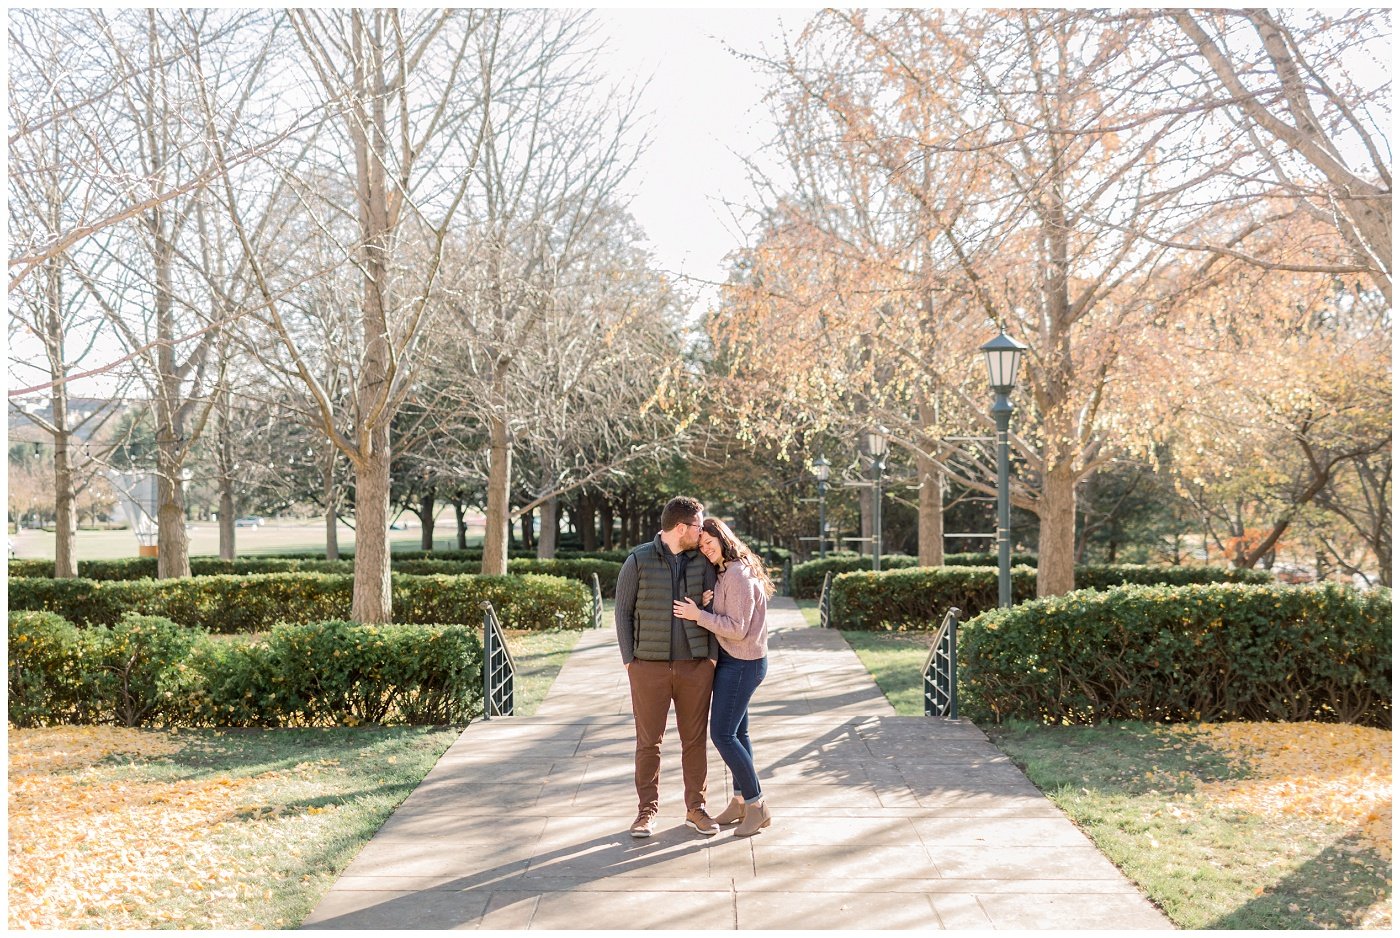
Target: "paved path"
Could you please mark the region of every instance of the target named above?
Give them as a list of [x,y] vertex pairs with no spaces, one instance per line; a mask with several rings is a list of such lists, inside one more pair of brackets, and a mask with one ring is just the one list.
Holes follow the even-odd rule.
[[[663,745],[662,796],[657,835],[641,841],[626,834],[637,804],[632,779],[633,736],[627,687],[611,628],[584,632],[536,716],[471,724],[345,871],[303,925],[310,928],[685,929],[1171,928],[1170,922],[969,722],[897,716],[838,632],[807,628],[791,600],[775,599],[770,611],[770,671],[751,708],[751,734],[774,819],[772,827],[747,840],[725,831],[707,840],[683,825],[678,742],[672,730]],[[731,791],[727,770],[711,751],[710,806],[717,811]]]

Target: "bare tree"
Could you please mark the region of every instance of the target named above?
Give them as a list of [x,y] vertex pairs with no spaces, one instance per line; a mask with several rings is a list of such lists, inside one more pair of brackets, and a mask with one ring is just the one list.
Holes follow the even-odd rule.
[[[339,117],[310,151],[285,160],[281,172],[310,178],[316,185],[297,187],[310,230],[339,267],[353,271],[360,299],[357,314],[339,337],[351,341],[343,356],[351,366],[344,374],[352,390],[343,406],[330,394],[314,349],[301,344],[295,309],[282,301],[290,266],[284,258],[301,247],[258,242],[250,214],[275,210],[267,202],[250,204],[226,176],[223,198],[261,295],[260,325],[276,345],[275,355],[263,346],[263,356],[300,380],[319,428],[349,460],[354,474],[357,544],[351,617],[364,622],[389,622],[392,616],[387,542],[391,459],[390,426],[411,386],[421,344],[431,319],[445,237],[474,177],[480,138],[490,121],[503,14],[492,11],[356,10],[345,11],[295,10],[289,15],[310,79],[307,89]],[[209,140],[221,159],[227,155],[215,124],[216,111],[206,104]],[[339,200],[335,179],[350,180],[350,214]]]
[[1389,16],[1384,10],[1334,11],[1272,11],[1264,9],[1193,11],[1184,9],[1155,14],[1172,22],[1204,64],[1197,107],[1222,110],[1246,129],[1253,149],[1275,186],[1295,199],[1307,212],[1334,225],[1351,249],[1359,267],[1368,274],[1390,303],[1392,223],[1390,153],[1386,137],[1391,82],[1362,80],[1367,71],[1389,75],[1382,59],[1389,51]]
[[506,572],[514,440],[532,408],[520,406],[521,393],[539,395],[523,362],[540,343],[550,341],[548,323],[572,314],[563,285],[590,255],[585,236],[594,229],[634,159],[635,95],[598,95],[597,48],[591,48],[588,18],[583,14],[537,11],[516,24],[503,55],[514,67],[512,86],[522,92],[503,100],[482,149],[483,199],[466,237],[468,246],[454,279],[454,320],[465,341],[460,369],[462,402],[475,410],[488,435],[489,460],[483,573],[500,574]]

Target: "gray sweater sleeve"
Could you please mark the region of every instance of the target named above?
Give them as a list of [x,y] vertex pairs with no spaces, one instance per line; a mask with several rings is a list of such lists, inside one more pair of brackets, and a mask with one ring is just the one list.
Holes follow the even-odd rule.
[[624,666],[633,660],[635,644],[635,610],[638,588],[638,570],[635,556],[629,555],[619,572],[615,591],[614,616],[619,648]]

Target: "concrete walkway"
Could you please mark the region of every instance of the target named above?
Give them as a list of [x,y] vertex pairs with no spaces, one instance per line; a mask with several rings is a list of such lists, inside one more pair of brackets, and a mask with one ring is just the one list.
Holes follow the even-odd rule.
[[[683,825],[678,741],[672,728],[663,745],[662,796],[657,835],[640,841],[626,833],[635,813],[632,725],[627,685],[611,628],[584,632],[536,716],[474,722],[370,841],[307,919],[302,927],[377,929],[771,929],[1172,928],[1170,922],[969,722],[897,716],[839,633],[807,627],[791,600],[775,599],[770,610],[770,671],[751,708],[751,733],[765,791],[775,816],[772,826],[753,838],[702,837]],[[711,749],[709,784],[712,811],[726,804],[731,787],[725,765]]]

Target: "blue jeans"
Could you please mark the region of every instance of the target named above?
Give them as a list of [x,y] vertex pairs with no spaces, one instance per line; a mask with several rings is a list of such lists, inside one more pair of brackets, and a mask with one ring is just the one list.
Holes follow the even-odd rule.
[[710,730],[712,741],[731,772],[736,792],[750,802],[758,798],[761,793],[748,732],[748,705],[755,691],[765,678],[768,666],[766,657],[754,660],[734,658],[721,648],[714,675],[710,719]]

